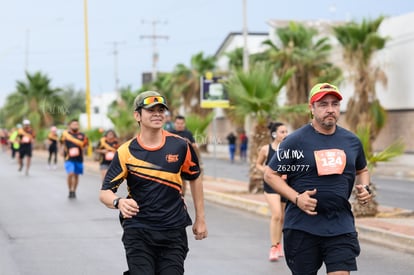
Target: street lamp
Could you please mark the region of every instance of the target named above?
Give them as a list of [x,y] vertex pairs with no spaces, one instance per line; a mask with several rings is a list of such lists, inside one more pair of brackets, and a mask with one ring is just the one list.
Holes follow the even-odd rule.
[[247,0],[243,0],[243,39],[244,43],[243,52],[243,70],[244,72],[248,72],[249,68],[249,57],[247,41],[248,34],[247,29],[247,9],[246,4]]

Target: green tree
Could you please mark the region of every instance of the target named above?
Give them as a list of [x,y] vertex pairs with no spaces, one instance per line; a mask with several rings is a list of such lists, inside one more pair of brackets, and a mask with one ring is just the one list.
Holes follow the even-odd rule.
[[182,64],[178,64],[175,68],[172,74],[172,88],[175,94],[182,100],[182,104],[184,109],[184,113],[191,113],[203,116],[211,112],[211,110],[201,108],[200,99],[200,77],[204,75],[208,72],[213,72],[216,66],[215,64],[216,60],[213,56],[206,56],[201,52],[192,56],[191,61],[191,67],[189,68]]
[[7,127],[12,127],[21,122],[25,118],[29,119],[32,125],[36,131],[62,121],[65,115],[64,102],[61,95],[61,88],[53,88],[51,85],[51,79],[46,75],[40,72],[36,72],[32,74],[26,72],[26,80],[22,81],[20,80],[16,82],[16,91],[8,96],[3,110],[5,117],[5,123]]
[[195,114],[191,114],[187,115],[185,119],[186,121],[186,128],[190,131],[192,132],[197,144],[202,148],[205,148],[205,144],[206,145],[211,142],[218,142],[215,140],[209,140],[206,131],[208,127],[214,118],[214,112],[212,112],[205,117]]
[[[405,149],[405,145],[401,140],[397,140],[391,144],[382,151],[378,152],[374,152],[372,149],[371,142],[370,124],[362,126],[359,126],[356,133],[360,140],[363,146],[367,161],[368,168],[371,175],[374,169],[379,162],[387,162],[396,157],[403,154]],[[352,204],[353,211],[356,217],[367,216],[375,216],[378,212],[378,203],[376,199],[376,186],[372,181],[370,184],[373,198],[368,204],[361,206],[358,202],[356,198],[357,193],[355,187],[352,192],[354,200]]]
[[65,100],[66,114],[66,120],[69,120],[73,118],[79,118],[80,114],[82,113],[86,113],[86,96],[85,91],[81,90],[76,91],[72,86],[68,86],[68,87],[63,88],[62,94],[62,98],[66,99]]
[[372,61],[375,53],[384,48],[388,38],[382,36],[378,33],[378,29],[385,17],[381,16],[373,20],[364,20],[359,24],[355,22],[351,22],[333,28],[336,37],[343,49],[343,59],[354,85],[354,95],[349,99],[345,116],[347,124],[354,133],[361,126],[370,125],[371,142],[374,140],[385,123],[386,118],[386,114],[377,97],[376,92],[376,83],[379,82],[385,86],[387,82],[387,78],[380,66],[374,65]]
[[255,166],[258,152],[260,147],[268,142],[267,129],[268,120],[271,113],[278,108],[277,97],[280,91],[284,86],[292,75],[293,71],[288,71],[275,82],[275,76],[273,71],[270,66],[263,63],[257,63],[248,73],[238,69],[230,78],[226,84],[231,104],[234,108],[234,112],[239,116],[250,116],[255,124],[254,128],[249,140],[249,156],[250,170],[249,191],[253,192],[258,190],[262,190],[262,176]]
[[[264,60],[274,65],[275,72],[280,77],[294,68],[294,73],[286,85],[286,97],[288,106],[293,106],[307,103],[310,89],[315,83],[329,81],[330,83],[339,81],[341,74],[341,70],[329,61],[332,47],[328,37],[318,37],[319,33],[315,28],[307,27],[300,23],[290,22],[288,26],[276,29],[276,34],[278,39],[278,43],[268,40],[263,43],[270,47],[265,53],[256,55],[251,58],[254,60]],[[298,128],[309,121],[309,116],[307,112],[304,113],[290,114],[286,118],[290,124],[294,129]]]
[[234,70],[241,69],[243,68],[243,56],[244,50],[242,47],[238,47],[232,51],[225,54],[229,59],[229,67]]
[[136,96],[139,92],[132,91],[131,87],[127,87],[120,90],[120,98],[111,103],[108,109],[108,113],[107,115],[113,124],[116,132],[118,133],[120,140],[124,141],[129,139],[133,137],[137,131],[137,123],[134,118],[133,113],[133,104]]

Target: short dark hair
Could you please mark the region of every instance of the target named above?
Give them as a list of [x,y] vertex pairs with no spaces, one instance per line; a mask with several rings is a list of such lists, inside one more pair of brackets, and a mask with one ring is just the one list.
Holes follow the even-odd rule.
[[68,123],[69,124],[71,124],[73,122],[78,122],[80,121],[76,118],[71,119]]
[[107,129],[109,130],[105,131],[104,136],[106,137],[109,133],[113,133],[113,134],[116,138],[117,136],[116,132],[112,129]]
[[175,120],[185,120],[185,117],[181,115],[177,115],[175,118]]
[[280,126],[284,125],[283,123],[279,122],[271,122],[267,125],[269,126],[267,127],[270,131],[270,133],[272,133],[276,131],[277,131],[277,130]]

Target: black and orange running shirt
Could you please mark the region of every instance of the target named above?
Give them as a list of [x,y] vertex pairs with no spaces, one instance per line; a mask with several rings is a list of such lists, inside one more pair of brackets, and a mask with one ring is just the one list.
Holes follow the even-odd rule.
[[83,162],[83,149],[89,144],[88,139],[84,133],[78,132],[75,133],[70,131],[64,131],[61,136],[60,141],[63,145],[64,147],[64,155],[65,161],[70,161]]
[[106,151],[105,153],[101,153],[100,160],[100,164],[103,165],[109,165],[111,162],[114,156],[116,151],[119,146],[119,142],[116,138],[111,141],[107,140],[106,137],[102,137],[99,142],[97,146],[98,149],[106,149]]
[[156,230],[165,230],[183,228],[192,224],[192,222],[187,210],[181,191],[183,182],[181,177],[187,180],[194,180],[200,176],[200,171],[199,162],[196,154],[191,145],[184,139],[167,131],[163,130],[163,141],[159,147],[155,148],[149,148],[141,144],[138,137],[132,139],[122,145],[117,151],[109,167],[102,185],[102,190],[111,190],[116,193],[121,183],[126,179],[128,190],[128,198],[132,198],[139,204],[139,211],[137,215],[130,219],[121,220],[123,227],[128,228],[135,227]]

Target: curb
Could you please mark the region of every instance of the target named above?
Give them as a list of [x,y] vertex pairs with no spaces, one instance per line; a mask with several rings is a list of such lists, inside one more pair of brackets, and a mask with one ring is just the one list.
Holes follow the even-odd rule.
[[248,211],[257,214],[270,217],[270,212],[266,203],[255,202],[255,201],[249,199],[241,198],[237,196],[209,190],[204,189],[204,196],[205,200],[212,202],[219,203],[219,204]]
[[401,234],[380,229],[364,225],[360,225],[356,224],[359,239],[372,243],[376,244],[380,244],[385,247],[393,249],[407,253],[414,254],[414,239]]

